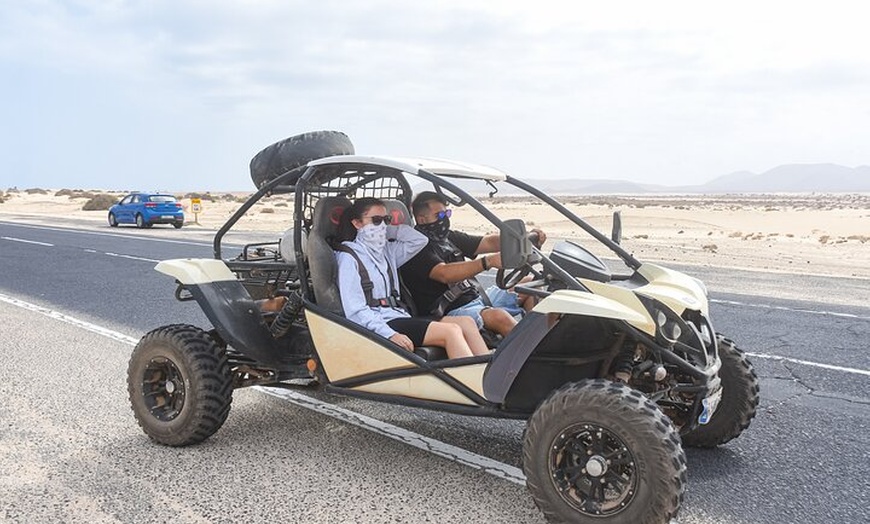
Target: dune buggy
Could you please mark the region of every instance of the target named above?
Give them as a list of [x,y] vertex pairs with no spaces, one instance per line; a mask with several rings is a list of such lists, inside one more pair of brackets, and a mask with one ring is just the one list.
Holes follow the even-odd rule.
[[[251,174],[259,189],[215,234],[213,259],[163,260],[155,268],[177,280],[176,298],[196,301],[214,326],[208,330],[188,325],[167,325],[145,334],[132,354],[128,372],[128,389],[135,417],[147,435],[163,445],[182,446],[200,442],[216,432],[227,418],[234,389],[254,385],[290,387],[303,382],[331,393],[467,415],[527,420],[522,461],[528,487],[538,507],[551,522],[665,523],[678,512],[686,485],[685,446],[715,447],[742,434],[755,414],[759,396],[758,380],[749,362],[733,342],[716,333],[710,319],[706,290],[700,281],[664,267],[638,261],[620,245],[620,224],[615,219],[612,237],[605,236],[546,193],[493,168],[444,160],[357,156],[344,133],[314,131],[264,148],[251,162]],[[376,197],[385,201],[395,223],[413,223],[408,207],[412,194],[409,178],[429,184],[455,206],[472,208],[499,230],[504,269],[496,275],[497,285],[537,297],[540,301],[488,355],[450,360],[439,347],[422,347],[409,352],[343,317],[331,242],[342,212],[356,197]],[[590,249],[573,240],[556,241],[548,254],[531,243],[521,219],[502,220],[461,186],[473,180],[495,190],[508,184],[527,192],[609,250],[625,270],[615,271]],[[224,258],[223,237],[240,218],[266,195],[287,195],[293,202],[292,228],[278,242],[247,245],[239,256]]]

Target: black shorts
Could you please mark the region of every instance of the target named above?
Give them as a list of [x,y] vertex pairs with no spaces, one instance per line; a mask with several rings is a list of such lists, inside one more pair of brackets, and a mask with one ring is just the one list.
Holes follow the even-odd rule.
[[425,335],[432,320],[418,317],[408,317],[404,318],[398,318],[388,321],[387,324],[396,331],[407,336],[411,340],[415,347],[423,346]]

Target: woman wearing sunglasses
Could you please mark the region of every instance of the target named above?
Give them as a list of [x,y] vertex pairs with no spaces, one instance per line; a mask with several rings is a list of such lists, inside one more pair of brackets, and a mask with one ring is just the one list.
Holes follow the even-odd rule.
[[[444,347],[450,359],[488,353],[488,349],[472,318],[459,316],[436,321],[429,318],[411,317],[400,299],[398,269],[427,245],[428,238],[408,225],[391,225],[392,217],[388,215],[383,201],[373,198],[360,198],[342,213],[339,231],[342,240],[341,247],[336,253],[338,268],[338,281],[342,305],[346,317],[412,352],[416,346],[431,345]],[[372,286],[368,293],[364,288],[364,280],[360,265],[364,267]]]

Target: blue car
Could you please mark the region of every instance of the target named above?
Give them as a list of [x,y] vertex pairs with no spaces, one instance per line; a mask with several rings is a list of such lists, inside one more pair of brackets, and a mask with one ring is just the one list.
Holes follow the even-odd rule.
[[172,195],[145,193],[130,193],[109,209],[108,222],[111,227],[116,227],[120,224],[134,224],[140,228],[149,228],[155,224],[171,224],[178,229],[182,227],[184,222],[184,215],[181,203]]

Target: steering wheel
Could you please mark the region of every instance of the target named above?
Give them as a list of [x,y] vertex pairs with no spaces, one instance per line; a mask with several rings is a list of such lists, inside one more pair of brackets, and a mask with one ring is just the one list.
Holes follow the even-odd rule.
[[[518,267],[511,269],[506,275],[506,270],[502,268],[498,269],[495,282],[498,287],[505,290],[512,288],[518,284],[530,273],[534,271],[533,264],[541,259],[539,255],[532,255],[532,262],[528,262]],[[537,232],[532,232],[527,236],[536,249],[540,249],[542,245],[539,236]],[[536,276],[540,277],[543,276],[535,272]]]
[[532,270],[532,266],[527,263],[515,268],[508,270],[507,275],[505,269],[503,268],[498,269],[495,280],[496,285],[501,289],[506,290],[512,288],[521,282],[523,278],[529,274]]

